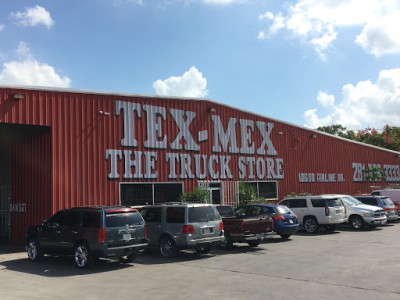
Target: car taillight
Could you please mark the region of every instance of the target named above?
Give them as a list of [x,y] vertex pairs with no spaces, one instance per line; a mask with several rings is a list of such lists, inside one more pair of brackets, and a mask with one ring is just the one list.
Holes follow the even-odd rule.
[[284,216],[280,215],[276,216],[273,216],[273,220],[276,221],[281,220],[285,220]]
[[330,215],[330,211],[328,206],[325,206],[325,215],[328,216]]
[[194,227],[191,225],[184,225],[182,228],[182,234],[190,234],[194,233]]
[[145,238],[147,238],[148,234],[147,225],[146,223],[144,229],[145,227]]
[[224,230],[223,222],[221,221],[219,224],[219,230],[222,230],[220,231]]
[[98,243],[104,243],[106,239],[106,228],[101,228],[99,229],[98,238]]
[[392,209],[385,207],[384,208],[385,211],[390,211]]

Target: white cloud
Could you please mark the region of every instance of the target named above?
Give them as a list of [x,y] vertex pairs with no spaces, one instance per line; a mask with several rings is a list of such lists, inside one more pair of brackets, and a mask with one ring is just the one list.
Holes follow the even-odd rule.
[[32,27],[37,25],[42,24],[50,28],[54,23],[53,19],[51,17],[49,12],[44,8],[38,5],[34,7],[30,8],[26,8],[24,12],[21,12],[11,13],[11,18],[19,25],[24,26],[28,26]]
[[337,38],[339,29],[347,27],[360,28],[361,32],[355,39],[355,43],[361,46],[367,52],[377,56],[394,53],[400,53],[400,6],[397,0],[348,0],[344,1],[326,0],[298,0],[296,4],[289,7],[285,17],[280,11],[277,15],[267,12],[259,16],[260,21],[268,20],[272,23],[268,30],[271,35],[282,29],[286,29],[296,37],[311,44],[322,59],[325,59],[325,50],[332,45],[333,41]]
[[304,114],[307,127],[315,128],[319,126],[323,126],[335,124],[340,124],[350,129],[362,129],[368,126],[382,129],[384,125],[388,124],[392,126],[400,126],[400,68],[395,69],[383,70],[379,73],[379,77],[375,83],[368,80],[358,82],[355,86],[351,84],[346,84],[343,88],[342,92],[343,96],[342,102],[335,106],[333,96],[321,92],[318,96],[318,101],[323,105],[332,107],[333,112],[324,117],[319,117],[316,109],[307,110]]
[[2,31],[3,30],[5,26],[2,24],[0,24],[0,31]]
[[10,61],[3,64],[3,68],[0,73],[0,83],[3,84],[30,85],[46,86],[65,87],[69,87],[71,80],[67,77],[62,77],[58,75],[53,67],[47,64],[36,61],[33,57],[25,43],[21,42],[20,43],[16,52],[22,59],[19,61]]
[[189,97],[206,97],[208,93],[206,88],[207,84],[207,80],[203,77],[201,72],[198,71],[196,67],[193,66],[181,76],[177,77],[173,76],[165,80],[158,80],[153,83],[153,87],[158,95],[174,96]]
[[333,106],[334,105],[335,97],[324,92],[320,91],[319,92],[317,98],[318,102],[322,104],[325,107]]

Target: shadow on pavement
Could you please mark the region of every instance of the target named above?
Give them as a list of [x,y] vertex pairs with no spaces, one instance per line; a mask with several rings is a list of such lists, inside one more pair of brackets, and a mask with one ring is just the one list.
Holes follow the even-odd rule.
[[25,255],[24,258],[13,259],[0,262],[0,269],[5,269],[13,271],[48,277],[66,277],[79,275],[79,276],[105,272],[113,271],[130,267],[134,267],[133,264],[124,264],[119,262],[119,261],[100,259],[89,269],[78,269],[74,264],[71,256],[46,256],[40,261],[31,263]]

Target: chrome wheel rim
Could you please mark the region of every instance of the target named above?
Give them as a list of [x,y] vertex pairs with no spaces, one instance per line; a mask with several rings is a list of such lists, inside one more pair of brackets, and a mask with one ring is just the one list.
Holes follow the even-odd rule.
[[30,241],[27,247],[27,254],[29,259],[31,260],[35,260],[37,257],[37,247],[35,242],[34,241]]
[[311,219],[307,219],[309,220],[306,220],[305,224],[305,228],[307,232],[311,232],[309,233],[315,232],[317,226],[316,225],[315,221]]
[[172,255],[173,247],[172,242],[168,239],[163,239],[161,243],[160,249],[163,256],[170,256]]
[[362,221],[358,218],[354,218],[352,221],[352,226],[356,229],[357,229],[361,228],[362,224]]
[[80,268],[84,268],[87,264],[88,258],[88,252],[85,246],[81,245],[77,247],[75,251],[75,261],[76,265]]

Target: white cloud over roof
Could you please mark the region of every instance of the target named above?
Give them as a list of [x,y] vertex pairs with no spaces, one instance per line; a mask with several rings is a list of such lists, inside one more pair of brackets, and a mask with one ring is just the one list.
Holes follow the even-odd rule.
[[3,68],[0,73],[0,83],[3,84],[30,85],[44,86],[61,87],[69,87],[71,80],[67,77],[62,77],[57,73],[53,67],[45,63],[41,63],[35,60],[26,44],[21,41],[16,52],[22,59],[18,61],[11,61],[3,63]]
[[54,23],[53,19],[51,17],[49,12],[44,8],[38,5],[34,6],[36,7],[26,8],[24,12],[19,11],[15,13],[11,13],[11,17],[14,22],[19,25],[33,27],[37,25],[42,24],[49,28],[51,28]]
[[333,112],[323,117],[319,117],[316,109],[307,110],[304,114],[307,127],[315,128],[328,125],[337,124],[343,125],[349,129],[361,129],[368,126],[378,128],[382,128],[387,124],[394,126],[400,126],[400,68],[381,70],[376,83],[369,80],[359,82],[355,85],[349,84],[344,85],[342,91],[343,98],[339,104],[335,105],[333,96],[322,92],[319,93],[318,100],[323,105],[332,107]]
[[400,6],[397,0],[351,0],[343,1],[321,0],[299,0],[297,3],[289,7],[286,14],[280,12],[274,15],[273,13],[267,12],[259,16],[260,21],[267,20],[273,24],[269,25],[267,32],[259,33],[259,37],[267,38],[281,30],[285,29],[293,34],[293,36],[310,43],[323,60],[325,57],[325,51],[338,37],[338,31],[342,28],[349,27],[360,28],[360,32],[355,38],[355,43],[361,46],[365,51],[378,57],[385,54],[400,53]]
[[157,95],[173,96],[188,97],[205,97],[209,94],[206,88],[207,84],[207,79],[203,77],[196,67],[193,66],[181,76],[172,76],[167,79],[163,80],[159,79],[153,83],[153,87]]

